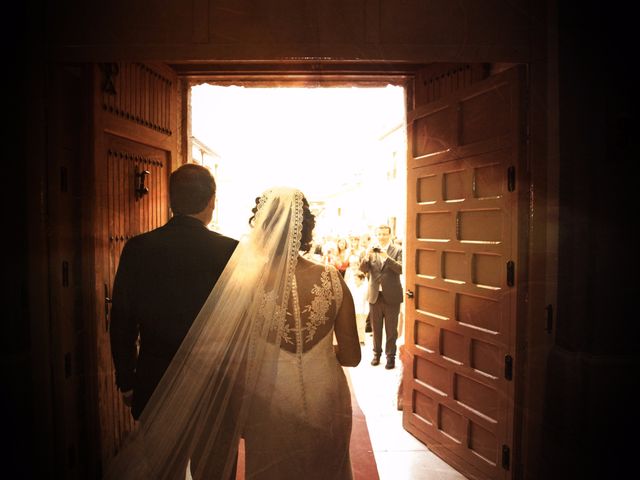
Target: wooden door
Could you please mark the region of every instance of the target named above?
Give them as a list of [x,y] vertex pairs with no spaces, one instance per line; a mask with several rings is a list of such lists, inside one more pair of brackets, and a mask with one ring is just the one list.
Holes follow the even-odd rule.
[[406,284],[409,295],[406,306],[406,352],[403,383],[403,426],[450,464],[470,478],[512,479],[512,461],[516,423],[514,403],[515,394],[518,296],[524,266],[520,260],[525,242],[519,239],[526,228],[519,214],[527,205],[519,199],[519,192],[526,191],[524,158],[525,130],[523,99],[523,69],[514,68],[459,88],[451,88],[449,93],[434,101],[425,90],[429,82],[417,82],[415,86],[416,106],[408,113],[407,222]]
[[134,64],[105,64],[95,68],[94,107],[94,145],[96,198],[95,307],[95,350],[97,375],[96,394],[98,407],[101,462],[104,467],[116,453],[134,424],[128,408],[124,406],[116,386],[109,339],[109,303],[115,274],[124,243],[131,237],[158,227],[168,220],[168,176],[177,163],[176,156],[178,143],[176,130],[177,81],[173,71],[162,65]]

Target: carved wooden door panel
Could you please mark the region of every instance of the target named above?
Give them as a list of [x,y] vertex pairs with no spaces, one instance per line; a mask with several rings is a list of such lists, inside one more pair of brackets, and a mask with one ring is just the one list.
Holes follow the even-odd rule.
[[96,211],[95,215],[96,237],[95,273],[96,283],[96,327],[95,348],[97,376],[96,392],[98,407],[101,462],[104,467],[116,453],[134,424],[128,408],[124,406],[116,386],[109,339],[109,313],[111,290],[123,246],[129,238],[162,225],[168,220],[168,177],[176,163],[177,144],[176,125],[177,84],[175,73],[164,65],[132,64],[121,63],[104,65],[95,68],[94,109]]
[[524,159],[523,70],[514,68],[471,84],[431,102],[421,89],[427,88],[419,82],[416,86],[416,106],[408,115],[407,289],[413,293],[406,306],[406,357],[404,367],[403,425],[433,451],[470,478],[512,479],[511,466],[515,424],[515,395],[518,295],[524,265],[519,265],[525,217],[518,217],[527,204],[518,199],[522,190],[526,191]]

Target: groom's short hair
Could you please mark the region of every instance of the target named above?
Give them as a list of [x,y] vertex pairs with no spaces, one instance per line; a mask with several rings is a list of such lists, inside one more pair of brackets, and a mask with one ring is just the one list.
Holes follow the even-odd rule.
[[183,215],[196,214],[204,210],[211,198],[215,195],[216,189],[215,180],[209,169],[203,166],[189,163],[181,166],[172,173],[169,180],[169,187],[170,205],[174,215]]

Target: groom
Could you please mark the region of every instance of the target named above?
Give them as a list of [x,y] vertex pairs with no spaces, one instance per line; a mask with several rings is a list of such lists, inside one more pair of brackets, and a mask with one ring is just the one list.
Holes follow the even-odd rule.
[[[185,164],[171,174],[169,182],[170,205],[173,216],[164,226],[132,238],[125,244],[114,281],[110,331],[111,348],[115,369],[117,386],[122,393],[125,405],[130,406],[133,419],[138,419],[201,308],[225,267],[238,242],[209,230],[207,226],[211,221],[215,203],[215,179],[207,168],[194,164]],[[136,345],[139,337],[139,351]]]

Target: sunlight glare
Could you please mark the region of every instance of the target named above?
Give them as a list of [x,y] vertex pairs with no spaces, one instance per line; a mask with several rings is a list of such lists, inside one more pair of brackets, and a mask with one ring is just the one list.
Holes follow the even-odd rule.
[[216,173],[218,188],[220,230],[237,237],[246,229],[246,215],[239,212],[250,212],[255,197],[268,188],[275,186],[290,186],[301,189],[310,201],[323,202],[327,198],[356,187],[360,188],[363,202],[371,195],[370,174],[372,170],[383,174],[389,170],[389,159],[381,154],[380,139],[394,129],[405,128],[404,88],[397,86],[358,88],[250,88],[239,86],[219,86],[205,84],[191,87],[192,134],[218,154]]

